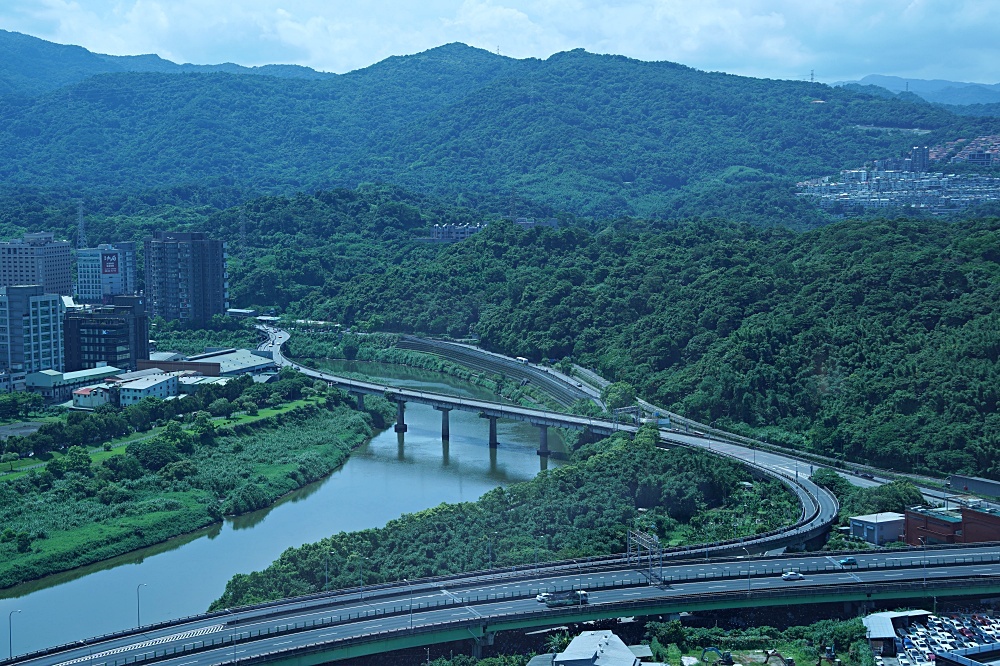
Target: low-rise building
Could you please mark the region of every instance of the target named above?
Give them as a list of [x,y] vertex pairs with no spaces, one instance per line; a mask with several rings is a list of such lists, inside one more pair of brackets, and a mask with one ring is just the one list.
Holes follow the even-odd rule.
[[914,507],[906,510],[906,528],[905,539],[907,543],[914,546],[959,543],[978,543],[1000,541],[1000,511],[987,506],[963,506],[953,509],[946,509],[938,507]]
[[962,518],[960,510],[928,507],[914,507],[906,510],[905,519],[905,539],[908,544],[916,546],[928,545],[962,543]]
[[538,655],[529,661],[528,666],[641,666],[640,657],[652,657],[649,646],[627,646],[619,637],[609,630],[586,631],[575,637],[562,653]]
[[164,361],[151,359],[139,361],[139,369],[158,368],[165,372],[192,371],[207,376],[217,377],[222,376],[239,376],[245,374],[255,374],[277,370],[277,365],[268,352],[240,349],[223,349],[187,357],[185,360]]
[[0,370],[0,393],[8,393],[26,390],[26,373],[19,371],[10,371]]
[[178,395],[178,377],[167,374],[159,374],[143,377],[122,383],[117,386],[119,397],[119,406],[124,407],[135,404],[147,397],[152,397],[164,400]]
[[112,386],[98,385],[79,388],[74,390],[72,394],[73,407],[79,409],[88,409],[92,410],[106,404],[114,404],[114,390]]
[[48,403],[63,402],[71,399],[73,390],[97,383],[104,379],[118,374],[122,372],[119,368],[108,366],[64,373],[53,370],[46,370],[28,374],[26,378],[26,389],[41,394]]
[[892,512],[881,512],[879,513],[850,517],[851,536],[876,545],[882,545],[886,543],[901,540],[904,533],[905,518],[904,514]]

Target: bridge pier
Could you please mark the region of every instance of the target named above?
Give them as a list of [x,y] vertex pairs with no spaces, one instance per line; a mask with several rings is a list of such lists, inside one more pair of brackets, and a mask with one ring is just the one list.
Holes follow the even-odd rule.
[[359,392],[349,394],[354,397],[356,401],[356,406],[358,411],[365,411],[365,407],[364,394]]
[[493,646],[495,633],[486,631],[483,636],[475,636],[473,639],[473,657],[477,659],[482,659],[484,646]]
[[397,400],[397,416],[396,423],[393,430],[398,433],[403,433],[407,432],[407,426],[404,419],[405,401],[401,400]]
[[436,405],[435,409],[441,412],[442,418],[442,441],[450,441],[450,428],[449,415],[452,408],[446,407],[437,407]]
[[539,448],[537,451],[538,456],[547,457],[551,454],[551,452],[548,447],[548,442],[547,425],[535,425],[539,430]]
[[498,448],[497,427],[497,423],[498,417],[492,416],[486,416],[489,420],[489,448],[494,449]]

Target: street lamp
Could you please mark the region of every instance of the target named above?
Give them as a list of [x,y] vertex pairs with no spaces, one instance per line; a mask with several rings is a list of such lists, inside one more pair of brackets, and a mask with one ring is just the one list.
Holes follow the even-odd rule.
[[744,546],[741,548],[746,552],[747,558],[748,573],[747,576],[748,585],[747,589],[748,593],[748,597],[751,593],[751,579],[750,558],[751,556],[749,550]]
[[926,549],[926,537],[918,537],[918,541],[920,541],[922,546],[922,554],[923,576],[923,583],[926,587],[927,568]]
[[357,553],[354,554],[358,557],[359,565],[359,581],[360,599],[363,600],[364,584],[363,566],[363,562],[369,558],[362,556]]
[[148,585],[144,583],[139,583],[136,588],[137,614],[137,627],[141,627],[140,600],[140,588]]
[[413,612],[412,605],[413,597],[412,586],[409,580],[404,578],[404,582],[407,584],[409,593],[409,618],[410,630],[413,631]]
[[21,610],[12,610],[9,614],[8,620],[9,634],[9,658],[12,659],[12,615],[15,613],[21,613]]
[[325,559],[325,581],[323,589],[324,591],[328,590],[329,582],[329,563],[330,555],[335,554],[331,551],[327,551]]

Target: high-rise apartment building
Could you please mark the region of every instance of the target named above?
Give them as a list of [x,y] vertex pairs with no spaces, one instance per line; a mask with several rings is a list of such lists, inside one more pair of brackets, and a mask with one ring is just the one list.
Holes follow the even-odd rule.
[[147,306],[151,317],[161,316],[168,320],[179,320],[201,326],[217,314],[225,314],[228,304],[228,275],[226,271],[225,242],[208,238],[203,232],[155,232],[153,236],[145,240],[145,293]]
[[114,296],[111,305],[97,306],[67,312],[64,321],[65,349],[65,372],[72,372],[98,367],[102,364],[128,370],[135,370],[139,359],[149,359],[149,323],[146,311],[144,296]]
[[113,244],[101,244],[95,248],[77,249],[77,279],[76,300],[81,303],[104,304],[110,303],[114,296],[136,294],[136,269],[135,242],[121,242]]
[[30,373],[50,369],[62,372],[64,365],[63,315],[65,310],[62,299],[58,294],[45,293],[40,285],[0,287],[0,370]]
[[73,292],[71,272],[70,244],[66,241],[55,241],[53,233],[45,232],[23,234],[23,239],[0,242],[0,286],[39,285],[43,288],[44,293],[71,296]]

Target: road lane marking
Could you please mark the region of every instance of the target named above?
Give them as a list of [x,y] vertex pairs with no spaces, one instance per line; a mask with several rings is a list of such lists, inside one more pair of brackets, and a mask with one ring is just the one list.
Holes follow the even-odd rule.
[[86,662],[103,657],[118,654],[132,650],[155,646],[174,641],[179,641],[225,630],[225,625],[220,624],[162,637],[135,644],[126,645],[117,648],[62,662],[53,666],[64,666]]
[[275,643],[272,645],[277,646],[291,643],[294,641],[290,640],[288,641],[287,641]]

